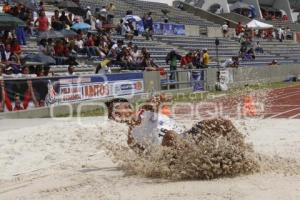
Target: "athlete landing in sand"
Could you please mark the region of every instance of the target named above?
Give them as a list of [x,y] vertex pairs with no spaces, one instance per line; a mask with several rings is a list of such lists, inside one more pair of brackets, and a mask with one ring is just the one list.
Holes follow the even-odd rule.
[[139,148],[137,149],[144,150],[149,145],[175,146],[176,140],[191,135],[197,140],[201,139],[200,135],[206,133],[214,132],[214,135],[222,136],[226,137],[227,133],[235,128],[231,121],[223,119],[204,120],[198,123],[188,130],[166,115],[160,112],[161,105],[171,100],[162,95],[153,97],[136,112],[135,113],[129,102],[125,99],[114,99],[106,103],[108,110],[108,118],[120,123],[125,123],[129,126],[128,139],[127,141],[128,145],[134,149]]

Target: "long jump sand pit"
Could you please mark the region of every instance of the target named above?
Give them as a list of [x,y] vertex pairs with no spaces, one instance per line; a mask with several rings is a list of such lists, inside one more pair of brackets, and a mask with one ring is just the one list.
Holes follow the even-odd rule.
[[[185,180],[179,181],[148,178],[141,176],[127,174],[106,155],[103,140],[117,142],[125,145],[126,139],[127,127],[100,117],[96,118],[83,118],[79,121],[75,119],[62,119],[56,120],[50,119],[0,120],[0,199],[6,200],[25,199],[51,199],[60,200],[87,199],[91,200],[114,199],[126,199],[130,200],[139,199],[209,199],[213,200],[238,199],[252,200],[256,199],[283,200],[300,200],[300,169],[298,161],[300,160],[300,120],[274,119],[252,119],[234,122],[240,131],[246,135],[246,141],[252,143],[255,151],[263,156],[261,161],[264,170],[257,173],[229,178],[223,178],[206,181],[200,180]],[[186,126],[191,126],[193,122]]]

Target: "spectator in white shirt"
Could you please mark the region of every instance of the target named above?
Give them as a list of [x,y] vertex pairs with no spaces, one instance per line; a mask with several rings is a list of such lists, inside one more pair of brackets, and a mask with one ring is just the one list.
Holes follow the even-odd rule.
[[222,27],[223,37],[227,37],[228,32],[229,28],[228,24],[226,21],[223,26],[222,24]]

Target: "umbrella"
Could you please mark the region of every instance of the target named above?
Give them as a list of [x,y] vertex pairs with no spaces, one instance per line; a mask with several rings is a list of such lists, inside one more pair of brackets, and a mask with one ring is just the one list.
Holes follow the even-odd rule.
[[81,22],[82,23],[77,23],[72,26],[71,28],[75,30],[79,30],[90,29],[91,27],[89,24]]
[[72,1],[64,1],[60,2],[57,6],[57,7],[62,8],[78,8],[79,6],[79,5]]
[[75,15],[81,16],[85,16],[86,12],[86,10],[80,7],[69,7],[65,9],[68,9],[66,10],[74,14]]
[[126,15],[123,20],[126,21],[133,21],[137,22],[142,20],[139,16],[135,15]]
[[241,2],[240,3],[239,1],[235,3],[230,6],[230,10],[233,11],[231,10],[242,9],[249,9],[249,4],[248,4]]
[[35,10],[38,10],[38,7],[35,0],[13,0],[14,2],[20,4],[29,9],[37,11]]
[[37,53],[39,54],[29,54],[24,57],[24,61],[27,62],[39,62],[45,64],[45,65],[56,64],[56,62],[54,58],[50,56],[48,56],[42,53]]
[[65,37],[63,33],[58,31],[50,30],[48,31],[47,31],[40,33],[39,38],[40,39],[51,39],[49,38],[53,39],[58,38],[63,38]]
[[78,35],[75,31],[71,30],[64,29],[60,32],[65,36],[63,37],[73,37]]
[[10,14],[0,13],[0,30],[10,30],[14,29],[19,26],[25,26],[27,25],[23,21],[18,18],[11,15]]

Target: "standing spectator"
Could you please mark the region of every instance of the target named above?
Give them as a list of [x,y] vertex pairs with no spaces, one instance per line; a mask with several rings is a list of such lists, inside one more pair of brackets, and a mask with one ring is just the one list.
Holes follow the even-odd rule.
[[48,30],[49,28],[49,23],[48,19],[45,14],[45,11],[41,11],[39,16],[34,23],[35,27],[38,22],[38,31],[40,32],[44,32]]
[[125,38],[128,40],[132,40],[134,36],[134,31],[130,25],[128,21],[125,21],[124,25],[123,23],[122,31],[125,35]]
[[223,38],[227,37],[228,32],[229,28],[228,24],[226,21],[222,26],[223,37],[225,37]]
[[186,56],[181,57],[181,61],[180,62],[181,68],[186,69],[193,69],[194,67],[192,62],[193,60],[192,54],[191,52],[185,55]]
[[90,25],[92,24],[92,15],[90,6],[87,6],[87,12],[86,10],[85,21],[84,19],[85,23],[86,23]]
[[278,38],[280,42],[283,42],[284,36],[284,30],[281,28],[279,28],[278,31]]
[[206,48],[204,49],[203,50],[203,66],[204,68],[208,68],[209,63],[210,61],[210,57],[208,53],[208,49]]
[[107,7],[107,12],[108,12],[107,16],[107,20],[109,24],[113,24],[114,12],[116,8],[114,4],[112,3],[110,3]]
[[170,76],[170,80],[175,80],[175,75],[174,71],[178,70],[177,69],[177,60],[181,60],[181,56],[174,50],[176,49],[172,50],[173,51],[169,52],[166,58],[166,63],[169,64],[170,64],[170,69],[171,73]]
[[238,22],[238,25],[237,25],[235,30],[237,38],[238,37],[240,36],[240,35],[243,31],[243,27],[241,23],[242,22]]
[[153,39],[153,20],[151,15],[153,14],[150,12],[149,11],[148,15],[144,16],[143,18],[144,28],[146,36],[146,38],[148,41],[150,37],[152,41]]
[[41,0],[38,7],[38,11],[40,11],[38,12],[45,11],[44,4],[43,0],[42,2]]

